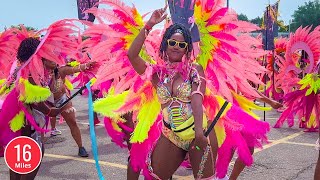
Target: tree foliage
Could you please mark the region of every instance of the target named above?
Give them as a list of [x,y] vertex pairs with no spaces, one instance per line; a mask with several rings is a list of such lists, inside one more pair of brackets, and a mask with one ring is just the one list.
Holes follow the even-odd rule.
[[250,22],[258,26],[261,26],[262,24],[262,17],[259,17],[259,16],[255,18],[250,20]]
[[238,15],[238,20],[245,21],[249,21],[248,17],[244,14],[243,15],[242,13]]
[[[34,28],[29,26],[26,26],[27,31],[36,31],[38,30]],[[21,30],[21,29],[20,25],[15,25],[17,26],[12,25],[11,28],[15,28]]]
[[320,24],[320,4],[318,0],[310,0],[310,1],[305,3],[303,6],[299,6],[297,10],[295,10],[295,11],[292,17],[293,17],[293,21],[291,23],[290,21],[291,30],[289,31],[293,32],[294,31],[301,26],[303,27],[313,25],[313,29],[314,28]]

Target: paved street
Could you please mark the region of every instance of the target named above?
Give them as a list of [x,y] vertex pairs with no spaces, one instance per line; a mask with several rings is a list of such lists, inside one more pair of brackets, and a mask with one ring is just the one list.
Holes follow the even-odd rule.
[[[318,137],[318,133],[305,133],[295,125],[294,128],[271,129],[269,136],[271,143],[264,146],[264,150],[256,150],[254,155],[255,161],[252,167],[246,169],[239,179],[248,180],[312,180],[314,172],[318,152],[315,148],[315,143]],[[90,154],[89,158],[81,158],[77,156],[78,150],[76,145],[71,136],[68,126],[64,123],[58,125],[58,129],[62,130],[62,135],[50,138],[46,137],[45,152],[43,160],[37,179],[41,180],[68,179],[86,179],[91,180],[98,179],[92,154],[89,133],[87,111],[87,100],[82,97],[78,97],[74,100],[74,104],[77,109],[77,118],[81,131],[84,145]],[[103,126],[97,126],[96,131],[99,148],[99,159],[103,174],[106,180],[122,180],[126,179],[127,150],[119,148],[112,143],[107,135]],[[191,171],[181,168],[175,174],[174,179],[193,179],[191,175]],[[8,170],[3,158],[0,158],[0,179],[3,180],[9,179]],[[273,125],[279,115],[276,111],[266,112],[266,120]]]

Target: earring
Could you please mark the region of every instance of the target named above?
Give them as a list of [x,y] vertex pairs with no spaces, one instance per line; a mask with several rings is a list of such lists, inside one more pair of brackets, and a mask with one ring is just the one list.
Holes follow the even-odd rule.
[[191,55],[188,51],[186,54],[188,62],[189,60],[190,62],[191,56]]
[[166,52],[164,52],[164,56],[166,61],[169,61],[169,58]]

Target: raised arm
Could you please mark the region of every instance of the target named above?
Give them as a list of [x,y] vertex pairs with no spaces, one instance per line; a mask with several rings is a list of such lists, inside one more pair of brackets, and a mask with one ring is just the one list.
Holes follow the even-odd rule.
[[128,51],[128,54],[127,54],[130,61],[130,62],[137,73],[141,75],[142,74],[145,72],[146,68],[145,62],[144,61],[139,55],[145,40],[148,34],[154,25],[155,25],[161,22],[165,19],[167,15],[165,13],[167,6],[165,8],[154,11],[149,20],[146,24],[140,31],[140,32],[136,38],[135,38]]
[[92,61],[94,62],[83,63],[85,64],[79,64],[79,65],[74,67],[68,66],[64,66],[60,68],[59,69],[60,76],[63,78],[68,75],[71,75],[75,73],[81,72],[83,71],[92,69],[96,63],[96,62]]

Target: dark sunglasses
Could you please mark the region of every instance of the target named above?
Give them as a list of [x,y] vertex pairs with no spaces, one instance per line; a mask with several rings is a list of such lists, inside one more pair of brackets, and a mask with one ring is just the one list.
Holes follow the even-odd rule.
[[188,43],[186,42],[180,42],[172,39],[168,39],[167,41],[168,45],[172,47],[176,46],[177,43],[178,45],[181,49],[185,49],[188,45]]

